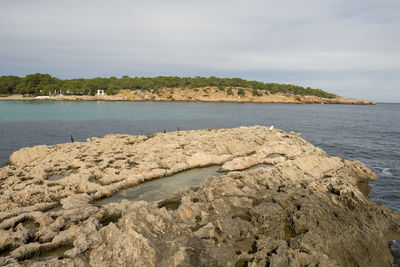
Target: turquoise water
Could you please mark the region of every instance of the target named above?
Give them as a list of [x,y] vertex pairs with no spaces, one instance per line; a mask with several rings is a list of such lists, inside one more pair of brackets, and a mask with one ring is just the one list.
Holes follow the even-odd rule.
[[[126,120],[143,120],[166,119],[173,119],[177,118],[186,119],[216,118],[221,116],[213,113],[213,110],[203,109],[201,103],[175,102],[163,102],[162,105],[157,105],[149,109],[148,102],[113,102],[91,101],[39,101],[35,100],[29,101],[0,101],[0,122],[21,122],[44,121],[74,121],[97,120],[111,119]],[[184,108],[184,113],[181,112]]]
[[23,147],[44,144],[48,145],[69,142],[71,134],[76,141],[84,141],[89,137],[100,137],[110,133],[116,133],[150,135],[155,132],[174,131],[178,127],[182,130],[209,128],[225,128],[246,125],[272,125],[283,130],[300,132],[306,140],[323,149],[329,154],[349,159],[357,159],[365,163],[379,175],[379,181],[370,183],[372,188],[370,198],[375,201],[379,201],[400,212],[400,104],[380,104],[373,106],[260,104],[252,103],[216,103],[194,102],[95,102],[5,101],[0,101],[0,166],[4,165],[13,151]]

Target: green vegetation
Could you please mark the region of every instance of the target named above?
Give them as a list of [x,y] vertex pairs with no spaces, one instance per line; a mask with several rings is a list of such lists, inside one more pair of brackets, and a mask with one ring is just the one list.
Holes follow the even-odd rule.
[[1,77],[0,78],[0,94],[12,94],[14,90],[15,91],[18,84],[20,83],[21,79],[20,77],[14,76],[3,76]]
[[[252,94],[259,96],[265,93],[283,93],[301,95],[311,95],[328,98],[336,98],[334,94],[328,93],[319,89],[306,88],[299,86],[286,84],[266,83],[255,81],[250,81],[239,78],[195,77],[184,77],[160,76],[152,78],[144,77],[132,77],[124,76],[120,78],[113,77],[107,78],[77,79],[62,80],[46,74],[29,74],[22,78],[15,76],[0,76],[0,94],[22,94],[39,95],[60,94],[58,93],[69,94],[94,95],[97,90],[105,90],[107,94],[116,94],[119,89],[140,90],[147,90],[153,92],[158,92],[159,88],[165,87],[172,88],[190,88],[195,89],[205,87],[216,87],[222,91],[226,89],[227,95],[233,95],[232,88],[248,88],[252,89]],[[239,89],[238,94],[243,95],[245,94],[244,90]]]
[[255,87],[252,91],[252,95],[255,96],[262,96],[262,92],[261,94]]
[[243,96],[245,95],[245,91],[243,89],[239,89],[237,93],[238,95]]

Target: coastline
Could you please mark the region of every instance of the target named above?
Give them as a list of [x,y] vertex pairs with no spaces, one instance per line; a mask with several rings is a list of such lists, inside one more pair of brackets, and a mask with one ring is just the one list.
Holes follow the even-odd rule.
[[[0,100],[31,100],[54,101],[169,101],[192,102],[223,102],[246,103],[268,103],[291,104],[338,104],[361,105],[375,105],[377,102],[340,97],[334,98],[323,98],[315,96],[305,96],[289,94],[284,94],[280,93],[272,94],[252,95],[251,89],[242,88],[239,89],[232,89],[232,95],[228,95],[214,87],[206,87],[197,90],[178,88],[162,88],[155,92],[140,90],[131,91],[129,90],[119,90],[119,94],[108,96],[109,95],[99,96],[90,96],[60,95],[48,97],[48,96],[35,97],[31,96],[13,95],[0,97]],[[246,93],[243,95],[237,95],[240,89]]]
[[[109,135],[102,138],[89,138],[87,142],[68,143],[51,146],[37,146],[16,151],[10,158],[10,164],[0,169],[0,182],[8,186],[0,198],[0,227],[6,241],[0,251],[11,248],[7,255],[0,258],[0,265],[6,263],[32,263],[31,255],[66,247],[63,257],[45,259],[46,264],[106,265],[112,263],[125,266],[130,261],[144,265],[197,265],[191,261],[194,252],[196,263],[233,265],[246,262],[260,265],[275,264],[280,262],[329,266],[356,264],[362,266],[367,264],[389,266],[393,262],[386,241],[400,238],[400,215],[384,206],[368,200],[368,181],[376,180],[377,176],[361,162],[333,157],[301,138],[299,134],[266,127],[256,126],[228,129],[212,129],[158,133],[149,136]],[[218,164],[225,174],[218,178],[210,176],[197,188],[183,189],[166,199],[155,203],[122,201],[99,207],[93,204],[95,200],[112,196],[122,189],[136,186],[146,181],[171,175],[185,170]],[[256,169],[250,169],[260,164],[266,165]]]

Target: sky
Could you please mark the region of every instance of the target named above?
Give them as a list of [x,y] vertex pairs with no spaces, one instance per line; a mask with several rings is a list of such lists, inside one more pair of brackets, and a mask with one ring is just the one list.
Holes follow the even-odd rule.
[[0,75],[12,75],[23,76],[34,73],[46,73],[59,78],[81,78],[135,76],[197,76],[238,77],[250,80],[291,84],[320,89],[343,96],[382,102],[400,102],[400,0],[290,0],[273,1],[245,0],[168,0],[129,1],[125,0],[17,0],[1,0],[0,11]]

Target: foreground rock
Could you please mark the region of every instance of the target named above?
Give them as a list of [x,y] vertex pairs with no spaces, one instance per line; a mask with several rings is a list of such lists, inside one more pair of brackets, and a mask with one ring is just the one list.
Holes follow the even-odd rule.
[[[0,170],[1,187],[0,202],[0,265],[21,266],[265,266],[392,266],[393,259],[388,248],[388,240],[400,239],[400,216],[383,205],[379,205],[368,200],[368,181],[376,179],[376,175],[359,161],[350,161],[330,156],[294,134],[258,126],[232,129],[185,131],[145,136],[109,135],[103,138],[91,138],[87,142],[20,149],[11,156],[9,165]],[[98,207],[94,204],[94,200],[112,195],[120,190],[154,178],[163,177],[183,170],[209,165],[220,165],[225,175],[218,177],[209,176],[200,186],[181,190],[174,195],[157,203],[123,201]]]

